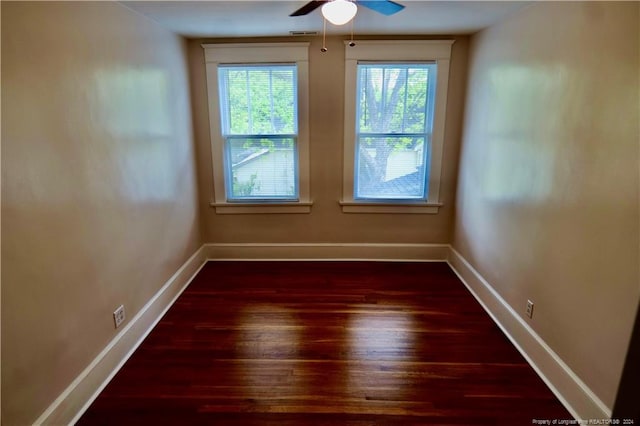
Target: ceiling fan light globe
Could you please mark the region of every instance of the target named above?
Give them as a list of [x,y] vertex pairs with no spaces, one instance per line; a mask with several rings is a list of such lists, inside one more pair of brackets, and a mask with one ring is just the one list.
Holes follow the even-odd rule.
[[322,14],[328,21],[335,25],[344,25],[354,18],[357,12],[357,6],[349,0],[332,0],[322,6]]

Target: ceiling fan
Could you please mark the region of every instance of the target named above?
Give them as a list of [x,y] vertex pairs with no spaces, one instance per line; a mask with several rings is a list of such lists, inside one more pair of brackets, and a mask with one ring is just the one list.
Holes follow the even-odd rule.
[[357,12],[357,6],[360,5],[387,16],[392,15],[402,10],[406,7],[391,0],[312,0],[291,14],[291,17],[307,15],[322,5],[322,14],[324,18],[323,37],[321,52],[328,52],[325,42],[326,32],[326,22],[328,21],[335,25],[343,25],[351,21],[351,40],[348,46],[353,47],[356,45],[353,39],[353,19]]
[[[356,5],[365,7],[387,16],[392,15],[402,10],[405,6],[402,5],[390,0],[355,0],[351,3],[355,3]],[[309,2],[288,16],[301,16],[306,15],[323,5],[330,2],[330,0],[314,0]]]

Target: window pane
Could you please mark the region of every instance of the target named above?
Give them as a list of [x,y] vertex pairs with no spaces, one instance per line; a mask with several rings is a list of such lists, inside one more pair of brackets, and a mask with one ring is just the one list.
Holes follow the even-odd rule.
[[356,179],[355,198],[392,199],[418,199],[426,197],[426,167],[425,136],[397,137],[388,136],[384,137],[365,137],[361,136],[357,142],[356,151]]
[[382,64],[358,64],[358,73],[356,141],[356,163],[354,197],[362,199],[423,199],[427,197],[427,170],[432,122],[436,68],[436,63]]
[[221,97],[220,102],[224,135],[254,135],[277,134],[295,134],[297,130],[297,120],[296,67],[291,65],[270,65],[266,66],[220,66],[219,71],[219,78]]
[[295,140],[291,138],[252,139],[244,138],[231,138],[226,141],[228,166],[227,191],[230,199],[240,200],[261,199],[273,199],[294,200],[298,198],[297,191],[296,161]]
[[435,77],[435,64],[391,64],[387,65],[358,65],[359,86],[358,91],[358,133],[425,133],[427,128],[427,96],[429,84],[429,78]]

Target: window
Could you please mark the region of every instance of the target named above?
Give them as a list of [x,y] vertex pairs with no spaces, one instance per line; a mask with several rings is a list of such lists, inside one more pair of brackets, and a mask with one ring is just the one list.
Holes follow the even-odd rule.
[[437,213],[439,206],[439,188],[450,49],[452,40],[438,41],[375,41],[357,42],[355,47],[346,47],[345,135],[343,199],[341,203],[344,212],[377,213]]
[[427,190],[426,179],[426,159],[430,142],[433,112],[435,64],[358,64],[358,73],[356,140],[355,154],[356,158],[354,199],[425,199]]
[[305,213],[310,211],[308,175],[307,64],[308,43],[263,44],[238,44],[204,45],[208,83],[214,189],[212,205],[218,213]]
[[221,119],[225,151],[225,177],[227,200],[298,200],[296,153],[297,128],[296,75],[296,65],[262,65],[234,66],[218,65]]

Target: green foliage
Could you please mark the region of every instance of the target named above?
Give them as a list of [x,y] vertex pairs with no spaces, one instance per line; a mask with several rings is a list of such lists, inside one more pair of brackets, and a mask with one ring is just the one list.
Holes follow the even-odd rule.
[[296,71],[295,66],[283,65],[266,66],[236,67],[222,68],[221,74],[225,82],[228,102],[222,107],[227,109],[228,121],[227,133],[236,135],[249,134],[294,134],[297,126],[295,122],[296,111],[295,98]]
[[257,174],[251,174],[249,182],[240,182],[236,176],[233,176],[233,195],[236,197],[245,197],[253,195],[254,190],[260,190],[260,185],[256,183]]

